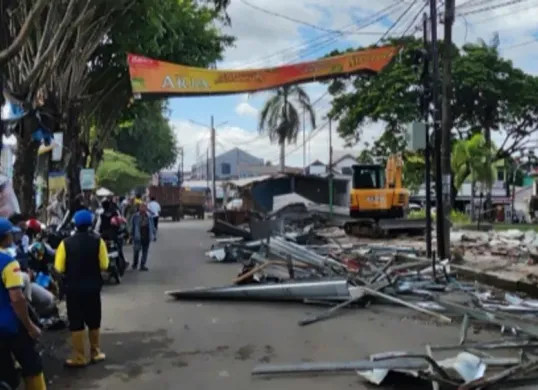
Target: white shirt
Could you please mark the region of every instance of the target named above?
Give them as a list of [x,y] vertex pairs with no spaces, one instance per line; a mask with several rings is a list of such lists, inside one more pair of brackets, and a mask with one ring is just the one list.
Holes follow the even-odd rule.
[[158,217],[161,211],[161,208],[158,202],[156,201],[150,201],[147,207],[150,212],[152,216]]

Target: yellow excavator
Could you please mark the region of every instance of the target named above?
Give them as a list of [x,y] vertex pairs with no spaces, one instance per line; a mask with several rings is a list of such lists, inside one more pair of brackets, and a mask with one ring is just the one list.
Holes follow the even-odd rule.
[[410,192],[402,186],[403,159],[401,154],[392,154],[388,159],[385,168],[378,164],[362,164],[353,166],[352,188],[350,192],[350,219],[344,225],[346,233],[361,236],[384,236],[394,234],[420,234],[424,233],[426,226],[426,219],[406,219],[409,206]]

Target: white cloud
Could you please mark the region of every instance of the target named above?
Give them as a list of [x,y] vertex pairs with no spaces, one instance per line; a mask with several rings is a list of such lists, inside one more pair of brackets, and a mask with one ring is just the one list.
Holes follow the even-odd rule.
[[[322,32],[316,32],[322,37],[317,40],[306,42],[301,38],[300,30],[308,28],[286,20],[257,11],[238,1],[233,1],[229,9],[232,25],[226,31],[237,38],[236,45],[225,52],[225,60],[218,67],[240,69],[275,66],[280,64],[298,62],[301,55],[316,59],[327,53],[335,43],[345,39],[357,47],[368,45],[377,41],[382,33],[387,30],[386,24],[378,23],[359,30],[360,33],[369,32],[374,34],[350,34],[334,38]],[[466,12],[486,8],[483,2],[477,2],[475,6],[461,6],[466,0],[456,0],[459,7],[453,32],[455,42],[460,45],[466,42],[489,41],[495,32],[499,34],[501,53],[527,72],[538,73],[538,64],[536,51],[538,44],[515,46],[534,38],[538,16],[538,4],[528,2],[463,16]],[[356,0],[341,0],[336,3],[332,0],[249,0],[256,6],[330,29],[342,29],[347,26],[347,32],[358,31],[352,24],[394,3],[394,0],[379,0],[375,2],[357,4]],[[218,153],[236,146],[240,147],[253,154],[276,163],[278,159],[278,146],[270,144],[266,137],[259,137],[253,132],[237,127],[229,126],[217,129]],[[180,119],[174,123],[179,134],[178,139],[194,139],[186,145],[185,165],[190,166],[196,159],[196,154],[204,155],[208,145],[209,130]],[[307,145],[307,162],[317,159],[328,161],[328,130],[322,130]],[[236,107],[237,115],[255,116],[256,107],[260,107],[267,96],[265,92],[252,95],[248,100],[245,94]],[[302,136],[297,146],[288,146],[287,164],[297,166],[303,166]],[[363,130],[362,142],[372,142],[382,131],[382,124],[374,124]],[[418,13],[422,5],[417,2],[405,22],[396,27],[392,35],[399,36],[411,22],[411,17]],[[318,125],[323,123],[323,116],[329,107],[330,99],[326,95],[316,106]],[[327,89],[318,83],[305,86],[313,102],[317,100]],[[393,21],[411,2],[403,1],[390,16]],[[344,143],[335,133],[333,139],[334,149],[341,149]],[[501,135],[494,135],[496,143],[503,141]],[[439,23],[439,36],[443,37],[443,25]]]
[[[217,155],[233,148],[238,147],[258,157],[276,164],[279,159],[279,145],[270,143],[268,137],[239,127],[226,125],[216,129],[216,151]],[[329,134],[328,125],[313,132],[307,129],[306,136],[307,142],[303,144],[303,135],[299,135],[297,145],[286,145],[286,164],[290,166],[303,167],[303,149],[306,155],[306,164],[317,159],[328,163],[329,155]],[[208,128],[200,126],[188,121],[180,120],[172,122],[177,138],[190,140],[181,144],[185,149],[184,163],[186,168],[190,168],[196,161],[204,160],[210,147],[209,134]],[[332,126],[333,150],[341,150],[345,148],[344,141],[336,135],[336,126]],[[364,139],[371,141],[380,131],[382,125],[375,125],[365,132]],[[358,148],[352,148],[353,153],[358,154]]]
[[247,102],[241,102],[236,106],[235,110],[238,115],[243,116],[247,116],[256,117],[258,114],[258,110]]
[[[298,19],[327,29],[344,30],[346,34],[333,40],[326,32],[318,31],[324,37],[306,44],[300,34],[300,29],[309,29],[294,22],[258,11],[239,1],[232,3],[229,9],[232,25],[227,31],[237,37],[236,46],[226,51],[224,66],[234,68],[274,66],[279,63],[291,63],[298,60],[298,54],[308,52],[314,58],[324,55],[331,47],[324,42],[338,42],[344,39],[358,46],[368,45],[378,40],[387,27],[381,22],[361,29],[356,26],[366,17],[396,2],[392,0],[380,0],[370,3],[357,4],[356,0],[340,0],[336,3],[331,0],[249,0],[256,6],[272,12]],[[454,36],[456,43],[473,42],[480,38],[488,41],[496,31],[500,34],[501,44],[512,45],[532,39],[538,16],[538,4],[523,1],[519,4],[511,5],[466,15],[470,11],[484,10],[491,5],[478,1],[475,5],[467,0],[457,0],[457,12]],[[506,56],[513,58],[518,66],[530,66],[525,57],[529,54],[531,46],[511,49],[506,51]],[[421,10],[422,4],[417,3],[390,35],[399,36],[411,23],[411,18]],[[409,5],[411,1],[404,1],[389,15],[394,21]],[[443,25],[439,24],[439,36],[443,36]],[[502,4],[499,0],[490,6]],[[420,25],[420,19],[415,23]]]

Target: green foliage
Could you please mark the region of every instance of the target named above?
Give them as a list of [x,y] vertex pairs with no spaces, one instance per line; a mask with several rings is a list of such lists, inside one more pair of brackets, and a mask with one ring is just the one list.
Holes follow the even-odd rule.
[[[511,62],[500,57],[494,41],[490,46],[483,43],[465,45],[461,48],[453,47],[453,87],[452,122],[454,126],[453,140],[465,140],[486,129],[506,132],[505,140],[495,152],[493,162],[505,158],[522,149],[530,135],[538,131],[538,79],[514,67]],[[369,147],[371,156],[375,161],[383,161],[392,153],[405,151],[405,127],[408,123],[421,120],[419,97],[421,83],[416,52],[423,46],[420,40],[409,37],[404,39],[390,40],[385,43],[403,46],[402,55],[375,76],[361,75],[341,78],[332,82],[329,89],[333,97],[330,115],[339,121],[338,132],[350,145],[361,140],[363,129],[373,123],[383,123],[385,128],[380,137]],[[442,54],[443,42],[439,42]],[[341,54],[333,51],[330,55]]]
[[104,150],[104,157],[102,162],[96,172],[96,178],[98,185],[107,188],[117,194],[124,194],[136,187],[146,185],[151,177],[137,168],[136,159],[131,156],[111,150]]
[[465,140],[458,140],[453,145],[451,161],[451,167],[454,177],[454,187],[459,190],[466,179],[470,177],[472,181],[481,183],[487,186],[492,185],[496,178],[497,174],[495,165],[488,165],[488,158],[492,158],[495,153],[494,149],[488,150],[485,138],[482,134],[478,133]]
[[[471,223],[470,217],[466,214],[462,212],[454,210],[451,210],[450,218],[451,222],[458,225],[462,225]],[[426,218],[426,212],[424,208],[420,210],[414,210],[409,213],[408,216],[409,219],[422,219]],[[434,210],[432,210],[432,220],[436,220],[436,215]]]
[[302,110],[306,111],[312,127],[316,128],[316,116],[308,95],[301,86],[295,85],[288,85],[275,90],[273,95],[266,101],[260,113],[259,122],[259,129],[260,133],[266,133],[272,142],[276,142],[282,144],[286,142],[291,143],[295,143],[301,128],[302,119]]
[[92,78],[89,95],[97,97],[93,105],[95,109],[91,110],[92,122],[98,127],[98,137],[102,142],[98,146],[102,149],[110,134],[111,129],[116,128],[116,124],[131,116],[127,109],[130,105],[132,95],[126,53],[133,53],[170,62],[200,67],[212,66],[221,59],[225,49],[234,43],[234,39],[230,36],[223,34],[217,23],[222,20],[223,12],[228,4],[229,0],[139,0],[134,3],[114,25],[108,35],[109,39],[96,51],[91,61],[92,71]]
[[175,163],[178,155],[178,147],[176,141],[175,135],[166,117],[166,101],[136,102],[129,111],[132,119],[121,122],[116,131],[112,136],[112,144],[117,151],[135,157],[139,167],[143,172],[154,173],[160,170],[168,167]]
[[425,178],[425,162],[423,156],[418,154],[414,154],[406,153],[403,158],[404,158],[403,175],[403,186],[413,193],[416,193],[424,182]]

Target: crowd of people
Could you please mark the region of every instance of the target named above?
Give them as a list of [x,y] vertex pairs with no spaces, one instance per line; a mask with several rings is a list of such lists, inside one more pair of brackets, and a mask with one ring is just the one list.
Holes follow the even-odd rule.
[[[83,367],[90,363],[96,363],[106,359],[100,347],[102,273],[110,267],[106,241],[114,241],[122,258],[125,238],[133,244],[133,255],[132,268],[148,272],[147,266],[150,243],[156,240],[160,210],[160,206],[155,199],[108,197],[100,200],[93,194],[88,197],[81,194],[70,208],[65,207],[63,193],[58,193],[47,207],[47,226],[34,218],[28,219],[18,214],[8,219],[0,217],[0,389],[3,382],[14,389],[22,376],[27,390],[46,390],[41,358],[36,348],[36,342],[41,334],[40,318],[57,309],[58,298],[65,297],[68,324],[73,348],[72,356],[64,362],[67,367]],[[55,247],[47,238],[49,233],[57,234],[66,228],[71,232],[63,236]],[[88,337],[90,344],[89,358],[85,355],[84,344]]]

